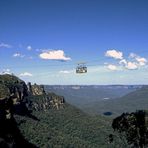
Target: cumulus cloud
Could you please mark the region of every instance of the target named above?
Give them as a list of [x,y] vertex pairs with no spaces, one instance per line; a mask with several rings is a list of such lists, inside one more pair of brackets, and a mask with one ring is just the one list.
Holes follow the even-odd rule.
[[107,67],[108,69],[113,71],[117,70],[117,66],[115,65],[109,64]]
[[28,72],[23,72],[25,73],[22,73],[18,76],[23,77],[32,77],[33,75],[32,74]]
[[32,50],[32,48],[29,44],[29,46],[27,46],[27,50]]
[[140,57],[136,57],[136,60],[140,66],[142,66],[146,65],[147,61],[145,58]]
[[15,53],[14,52],[13,57],[18,57],[22,58],[26,56],[24,55],[23,55],[20,53]]
[[[106,50],[105,56],[115,58],[113,59],[118,59],[119,61],[119,67],[125,68],[129,70],[135,70],[141,68],[141,67],[146,65],[148,61],[147,60],[147,59],[138,55],[134,53],[130,53],[128,57],[128,58],[123,57],[123,53],[121,51],[113,50],[108,50],[107,52]],[[111,70],[117,70],[117,66],[110,64],[108,64],[107,68]]]
[[2,43],[0,43],[0,48],[11,48],[12,46],[8,44]]
[[[147,60],[147,59],[138,55],[134,53],[130,53],[127,59],[125,58],[123,58],[123,53],[121,51],[113,50],[108,50],[105,54],[105,56],[115,58],[113,59],[118,59],[119,61],[119,63],[118,63],[120,67],[125,68],[129,70],[134,70],[146,65],[148,61]],[[117,66],[110,64],[108,64],[107,68],[111,70],[117,70]],[[105,65],[107,65],[106,63]]]
[[42,59],[49,60],[58,60],[67,61],[72,59],[70,57],[66,57],[64,51],[62,50],[47,50],[45,51],[44,51],[38,56]]
[[72,70],[62,70],[58,72],[64,74],[68,74],[72,73]]
[[125,67],[130,70],[134,70],[139,68],[138,67],[136,63],[134,62],[128,62],[126,66]]
[[141,57],[134,53],[130,53],[129,58],[131,58],[135,60],[137,64],[137,65],[142,66],[146,65],[147,63],[147,59],[143,57]]
[[114,58],[115,59],[121,59],[119,60],[123,59],[123,53],[121,51],[113,50],[108,50],[105,54],[105,56]]

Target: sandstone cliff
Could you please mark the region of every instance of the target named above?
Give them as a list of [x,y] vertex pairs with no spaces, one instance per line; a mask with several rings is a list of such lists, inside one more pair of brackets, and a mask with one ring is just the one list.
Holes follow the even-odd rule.
[[[0,100],[8,100],[10,99],[15,107],[17,107],[17,113],[20,110],[24,110],[23,107],[24,107],[36,110],[47,110],[52,108],[57,109],[63,108],[65,102],[64,97],[60,96],[57,95],[53,93],[49,93],[45,92],[44,87],[41,85],[33,84],[33,85],[29,82],[26,86],[26,83],[17,77],[13,75],[11,75],[5,74],[7,75],[0,75]],[[19,110],[18,109],[19,107]]]
[[35,96],[30,96],[29,99],[31,101],[29,105],[31,108],[32,109],[38,111],[42,110],[45,111],[51,109],[56,109],[58,110],[63,108],[64,106],[65,101],[63,96],[59,96],[53,93],[49,93],[47,94]]
[[28,97],[30,102],[32,102],[27,106],[31,106],[31,109],[38,110],[43,110],[45,111],[52,108],[53,110],[53,108],[59,110],[57,109],[63,108],[65,101],[63,96],[59,96],[53,93],[49,93],[45,92],[44,87],[43,85],[39,85],[35,84],[31,85],[30,81],[27,85],[28,89],[29,97]]
[[41,95],[45,94],[45,91],[43,86],[41,85],[37,85],[36,83],[32,85],[31,85],[30,81],[27,85],[28,89],[28,92],[32,95]]

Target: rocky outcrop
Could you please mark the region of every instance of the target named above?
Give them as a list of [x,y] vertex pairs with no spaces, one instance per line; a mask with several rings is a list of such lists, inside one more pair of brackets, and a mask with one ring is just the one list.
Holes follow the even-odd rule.
[[28,91],[30,94],[35,96],[36,95],[41,95],[45,94],[45,91],[43,86],[41,85],[37,85],[36,83],[33,85],[31,85],[30,81],[27,85],[28,89]]
[[45,86],[35,84],[33,85],[32,86],[30,82],[27,84],[29,96],[29,100],[31,100],[31,103],[27,106],[31,106],[32,109],[37,111],[42,110],[46,111],[52,108],[59,110],[61,108],[63,108],[65,101],[63,96],[59,96],[53,93],[49,93],[45,92],[44,87]]
[[15,110],[17,110],[18,113],[25,110],[26,112],[27,108],[26,110],[27,107],[34,110],[45,110],[43,111],[53,108],[58,110],[61,108],[63,108],[65,102],[64,97],[56,95],[57,94],[51,93],[46,93],[43,86],[41,85],[36,85],[38,84],[31,85],[30,81],[27,85],[26,85],[24,81],[20,80],[18,77],[11,75],[5,74],[7,75],[0,75],[0,100],[5,100],[10,99],[12,102],[14,106]]
[[64,107],[65,100],[63,96],[59,96],[53,93],[47,93],[49,94],[45,94],[40,96],[33,96],[28,100],[31,100],[31,104],[28,106],[31,106],[32,109],[38,111],[42,110],[45,111],[49,110],[50,109],[56,109],[58,110]]
[[58,109],[63,108],[63,106],[65,102],[65,100],[63,96],[58,96],[52,93],[52,94],[53,95],[49,94],[50,98],[50,107]]
[[26,85],[24,81],[20,80],[18,77],[11,75],[5,74],[7,75],[0,75],[0,100],[2,100],[10,98],[12,101],[15,108],[20,108],[19,110],[23,108],[22,106],[28,106],[32,109],[37,110],[47,110],[53,108],[59,110],[57,109],[63,108],[65,102],[64,97],[56,95],[57,94],[51,93],[46,93],[43,86],[41,85],[33,84],[32,86],[30,82]]
[[11,97],[12,100],[14,105],[15,104],[21,103],[19,102],[22,101],[28,94],[27,86],[24,81],[20,80],[18,77],[11,75],[5,74],[7,75],[0,75],[0,100],[4,100],[3,99]]

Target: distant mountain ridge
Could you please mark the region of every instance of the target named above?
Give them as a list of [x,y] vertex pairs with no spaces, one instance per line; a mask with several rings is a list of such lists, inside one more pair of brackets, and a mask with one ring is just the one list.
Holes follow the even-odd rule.
[[148,85],[97,85],[89,85],[91,86],[83,85],[71,85],[67,86],[63,85],[56,85],[50,86],[45,86],[45,88],[48,92],[52,91],[60,95],[63,95],[69,103],[73,104],[89,114],[93,114],[97,115],[98,114],[103,114],[101,115],[108,113],[114,116],[118,116],[124,112],[133,112],[137,110],[146,109],[148,108]]
[[80,108],[81,109],[83,109],[83,106],[90,103],[90,104],[96,102],[101,101],[105,98],[112,99],[119,98],[129,93],[141,88],[143,86],[141,85],[45,85],[44,87],[47,92],[55,92],[56,94],[64,96],[67,101],[67,102]]
[[137,110],[147,110],[148,108],[148,86],[144,86],[139,89],[135,91],[129,93],[124,96],[121,97],[117,99],[107,100],[102,101],[104,102],[97,102],[90,104],[86,105],[84,110],[91,111],[89,112],[94,112],[96,114],[98,113],[103,114],[105,112],[109,111],[116,115],[119,115],[123,113],[124,112],[133,112]]
[[123,88],[128,89],[133,88],[137,89],[142,87],[143,86],[145,85],[120,85],[116,84],[118,85],[45,85],[44,84],[45,88],[60,89],[72,88],[76,89],[74,88],[80,88],[78,89],[83,88],[112,88],[110,89],[114,88],[116,89],[117,88]]

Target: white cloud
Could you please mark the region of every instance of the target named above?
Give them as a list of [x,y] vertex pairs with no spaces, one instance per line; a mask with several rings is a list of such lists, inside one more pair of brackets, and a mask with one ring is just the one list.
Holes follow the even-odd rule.
[[140,66],[142,66],[146,65],[147,61],[145,58],[137,57],[136,56],[136,60]]
[[22,77],[26,77],[27,76],[32,77],[33,75],[32,74],[28,72],[23,72],[25,73],[22,73],[18,76]]
[[117,70],[117,66],[115,65],[110,64],[110,65],[107,66],[108,69],[113,71]]
[[127,60],[126,59],[122,59],[119,63],[120,64],[127,65]]
[[125,67],[130,70],[134,70],[139,68],[138,67],[136,63],[134,62],[128,62],[126,66]]
[[3,70],[0,74],[12,74],[10,70],[11,69],[3,69]]
[[136,61],[137,65],[142,66],[146,65],[147,61],[147,59],[139,56],[138,55],[134,53],[130,53],[129,57],[134,59]]
[[[134,53],[130,53],[128,59],[123,58],[123,53],[119,51],[115,50],[108,50],[105,54],[105,56],[115,58],[113,59],[118,59],[120,60],[119,63],[120,66],[118,68],[125,68],[129,70],[135,70],[141,67],[146,65],[148,61],[147,60],[146,58],[142,57],[141,57],[138,55]],[[117,70],[117,67],[117,66],[110,64],[107,66],[108,69],[113,70]]]
[[70,57],[66,57],[64,51],[62,50],[46,50],[48,51],[44,51],[38,56],[42,59],[51,60],[58,60],[67,61],[72,59]]
[[62,70],[58,72],[64,74],[69,74],[73,72],[72,70]]
[[20,53],[15,53],[14,52],[13,57],[18,57],[22,58],[26,56],[24,55],[23,55]]
[[105,56],[114,58],[115,59],[123,59],[123,53],[119,51],[115,50],[108,50],[105,54]]
[[32,50],[32,48],[29,44],[29,46],[27,46],[27,50]]
[[8,44],[2,43],[0,43],[0,48],[11,48],[12,46]]

